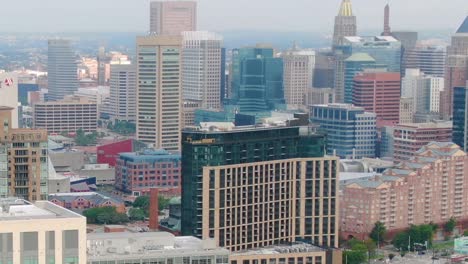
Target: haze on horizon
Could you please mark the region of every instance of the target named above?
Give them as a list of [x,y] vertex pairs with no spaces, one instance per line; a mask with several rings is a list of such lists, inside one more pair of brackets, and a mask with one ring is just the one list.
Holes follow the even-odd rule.
[[[0,17],[0,32],[131,32],[135,31],[142,32],[148,30],[149,10],[149,0],[13,0],[8,0],[8,5]],[[323,32],[327,33],[332,32],[334,17],[338,11],[341,0],[198,0],[198,30],[222,31],[241,30],[289,31]],[[389,1],[391,8],[391,25],[393,30],[431,30],[450,29],[454,31],[468,14],[468,2],[464,0],[352,0],[353,10],[358,19],[358,30],[373,30],[382,28],[383,12],[384,5]]]

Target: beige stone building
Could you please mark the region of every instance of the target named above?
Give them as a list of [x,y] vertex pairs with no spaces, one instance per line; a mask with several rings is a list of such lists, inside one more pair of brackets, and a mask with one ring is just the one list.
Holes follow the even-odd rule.
[[197,31],[197,1],[152,1],[150,4],[150,32],[159,35],[171,35],[175,36],[180,34],[185,31]]
[[30,263],[45,264],[49,263],[64,264],[86,264],[86,218],[54,204],[46,201],[38,201],[32,204],[23,200],[11,198],[0,199],[0,246],[0,263]]

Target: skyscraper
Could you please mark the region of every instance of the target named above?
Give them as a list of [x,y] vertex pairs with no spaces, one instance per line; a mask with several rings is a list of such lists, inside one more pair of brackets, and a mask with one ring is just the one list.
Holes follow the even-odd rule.
[[136,96],[137,92],[136,81],[137,70],[135,65],[129,64],[110,64],[110,105],[112,109],[111,115],[113,119],[134,122],[136,121],[136,103],[137,105]]
[[304,96],[307,90],[312,87],[313,77],[315,62],[315,51],[309,50],[300,50],[296,45],[293,48],[285,52],[282,56],[284,63],[284,93],[286,104],[295,106],[296,107],[304,105]]
[[391,36],[392,34],[390,24],[390,8],[389,4],[387,4],[384,9],[384,29],[382,33],[382,36]]
[[420,69],[424,74],[431,75],[435,77],[444,77],[446,64],[446,52],[445,47],[429,46],[417,46],[411,49],[405,49],[402,66],[403,67],[402,71],[409,69]]
[[139,58],[137,62],[137,139],[152,145],[156,148],[162,148],[172,152],[178,152],[180,148],[181,112],[182,105],[181,76],[181,60],[182,36],[159,36],[151,35],[143,37],[137,37],[137,57]]
[[327,134],[326,149],[326,153],[329,155],[335,154],[341,158],[355,158],[359,159],[365,157],[374,158],[376,154],[376,140],[377,136],[376,123],[376,113],[365,112],[364,108],[355,106],[348,104],[330,104],[326,105],[318,105],[312,106],[311,119],[313,123],[320,125],[320,130]]
[[59,39],[48,41],[48,89],[47,100],[53,101],[62,99],[67,95],[71,95],[78,89],[77,70],[77,66],[75,54],[71,47],[71,43],[69,40]]
[[159,35],[179,35],[185,31],[197,31],[197,3],[194,1],[154,1],[150,3],[150,32]]
[[257,45],[256,47],[248,47],[233,50],[232,67],[232,73],[231,80],[232,84],[231,103],[237,105],[240,112],[261,112],[273,110],[279,105],[284,103],[283,73],[283,59],[274,57],[273,47]]
[[334,30],[333,39],[333,47],[341,46],[343,43],[343,38],[347,36],[357,36],[357,27],[356,16],[353,15],[352,9],[351,0],[342,0],[342,1],[338,15],[335,18]]
[[463,87],[455,87],[454,90],[453,118],[453,142],[460,146],[464,151],[468,151],[468,82],[467,85]]
[[352,104],[353,98],[353,88],[354,78],[358,73],[363,71],[366,69],[373,69],[380,66],[376,65],[375,59],[366,53],[355,53],[345,60],[344,64],[345,68],[344,79],[344,102]]
[[182,76],[183,100],[198,101],[202,108],[217,109],[221,108],[222,56],[222,46],[223,44],[222,37],[214,33],[202,31],[182,32],[183,39],[182,50]]
[[98,67],[98,85],[102,86],[106,85],[108,80],[106,78],[106,64],[108,63],[108,59],[106,55],[105,47],[100,47],[98,53],[97,59]]
[[451,45],[447,47],[447,58],[445,76],[445,88],[442,97],[443,103],[441,103],[441,109],[442,117],[447,120],[450,120],[452,116],[453,102],[454,97],[453,94],[454,87],[460,87],[465,86],[466,82],[468,79],[468,15],[455,34],[452,36]]

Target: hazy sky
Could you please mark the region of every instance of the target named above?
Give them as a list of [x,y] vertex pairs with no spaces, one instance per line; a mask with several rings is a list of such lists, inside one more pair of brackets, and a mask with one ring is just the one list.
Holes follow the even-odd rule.
[[[78,31],[85,32],[108,31],[148,31],[149,0],[4,0],[3,10],[0,16],[0,32],[57,32]],[[332,32],[333,19],[337,12],[341,0],[199,0],[199,29],[216,31],[252,29],[257,30],[292,31],[309,31]],[[384,4],[390,1],[392,15],[391,20],[392,28],[401,30],[442,29],[456,29],[468,13],[468,0],[352,0],[354,13],[358,16],[358,27],[362,29],[374,29],[381,28]]]

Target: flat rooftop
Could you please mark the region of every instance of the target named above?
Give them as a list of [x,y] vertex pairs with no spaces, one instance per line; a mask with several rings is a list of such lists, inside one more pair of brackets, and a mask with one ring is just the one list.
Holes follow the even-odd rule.
[[232,254],[233,256],[252,255],[261,255],[282,254],[294,253],[317,252],[321,252],[326,250],[324,249],[310,244],[302,243],[295,243],[297,244],[285,245],[280,245],[255,249],[240,251]]
[[39,219],[46,219],[69,218],[84,218],[80,215],[47,201],[36,201],[35,203],[31,203],[22,199],[12,198],[2,198],[0,201],[0,221],[30,220]]

